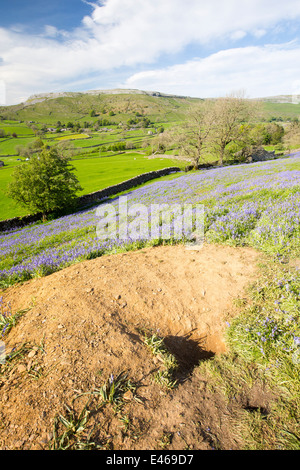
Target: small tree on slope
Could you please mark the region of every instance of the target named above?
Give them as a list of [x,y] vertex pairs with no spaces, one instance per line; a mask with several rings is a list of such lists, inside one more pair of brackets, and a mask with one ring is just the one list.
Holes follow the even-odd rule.
[[33,213],[42,212],[44,222],[48,213],[54,210],[61,209],[68,207],[73,207],[76,200],[76,192],[82,190],[77,178],[72,172],[75,168],[70,163],[70,158],[62,156],[56,148],[48,150],[44,150],[39,154],[34,156],[28,161],[15,168],[12,178],[12,182],[8,185],[8,195],[21,205],[28,208]]

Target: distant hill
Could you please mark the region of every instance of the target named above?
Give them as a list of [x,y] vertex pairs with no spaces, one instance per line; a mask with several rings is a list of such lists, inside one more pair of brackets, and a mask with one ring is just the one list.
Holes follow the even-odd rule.
[[[22,121],[32,121],[52,125],[59,121],[63,123],[67,121],[81,122],[107,118],[116,123],[126,121],[131,117],[138,115],[147,117],[154,122],[177,122],[184,119],[191,104],[202,101],[204,99],[160,93],[156,91],[145,91],[133,89],[113,89],[111,90],[91,90],[84,92],[74,92],[46,93],[33,95],[25,102],[17,105],[0,107],[0,115],[5,119],[12,119]],[[271,97],[258,98],[263,108],[262,118],[266,120],[272,119],[289,120],[300,116],[300,96],[290,95],[280,95]]]
[[92,110],[95,118],[102,118],[110,116],[110,119],[119,122],[130,117],[138,114],[143,115],[157,122],[171,122],[181,120],[191,104],[199,100],[194,98],[174,95],[169,95],[158,92],[148,92],[137,90],[117,90],[94,90],[83,92],[45,93],[31,96],[26,102],[11,106],[1,107],[0,114],[6,119],[13,119],[25,121],[34,121],[52,124],[58,121],[72,120],[77,121],[89,118]]
[[157,97],[180,98],[189,98],[186,96],[174,95],[170,94],[166,94],[154,91],[145,91],[134,89],[113,89],[109,90],[90,90],[83,92],[68,92],[46,93],[36,94],[29,97],[23,104],[27,106],[40,102],[45,100],[58,98],[63,97],[77,97],[83,94],[94,95],[138,95],[145,95]]

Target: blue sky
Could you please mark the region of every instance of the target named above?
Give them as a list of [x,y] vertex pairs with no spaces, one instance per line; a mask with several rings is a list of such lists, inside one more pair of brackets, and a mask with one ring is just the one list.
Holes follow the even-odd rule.
[[4,27],[9,29],[22,28],[26,31],[32,34],[38,33],[42,33],[44,25],[51,25],[59,29],[65,29],[70,31],[78,26],[84,16],[90,14],[93,9],[91,5],[80,0],[53,0],[50,2],[44,0],[40,1],[34,0],[12,0],[4,2],[7,4],[1,10],[0,27]]
[[10,0],[3,5],[0,20],[0,104],[15,104],[26,100],[31,94],[70,91],[83,91],[94,89],[130,88],[199,97],[218,97],[241,89],[251,98],[284,94],[300,95],[300,0],[184,0],[109,0],[97,1],[71,0],[57,1]]

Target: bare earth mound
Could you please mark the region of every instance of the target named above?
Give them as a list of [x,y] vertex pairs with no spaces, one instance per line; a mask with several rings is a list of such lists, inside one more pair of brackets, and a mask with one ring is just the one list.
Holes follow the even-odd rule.
[[[75,265],[44,278],[33,280],[6,290],[3,295],[5,301],[10,301],[13,312],[30,307],[5,338],[6,352],[22,350],[12,363],[6,363],[4,372],[0,377],[0,449],[47,449],[54,441],[54,419],[59,414],[66,416],[68,408],[78,415],[88,401],[89,418],[80,439],[89,437],[97,445],[105,449],[211,449],[211,441],[208,429],[215,425],[220,427],[223,434],[222,448],[236,448],[237,444],[230,434],[229,417],[220,419],[221,398],[210,399],[206,384],[200,377],[196,367],[199,362],[226,351],[223,336],[225,324],[235,313],[233,299],[243,295],[244,288],[255,278],[258,253],[250,249],[206,245],[199,251],[192,251],[183,246],[164,246],[102,257]],[[179,367],[176,373],[177,386],[168,392],[153,380],[153,374],[161,369],[162,363],[144,344],[144,332],[155,333],[164,338],[166,347],[177,359]],[[97,393],[110,377],[112,382],[123,370],[127,373],[131,385],[124,394],[118,408],[115,402],[99,407],[102,398]]]

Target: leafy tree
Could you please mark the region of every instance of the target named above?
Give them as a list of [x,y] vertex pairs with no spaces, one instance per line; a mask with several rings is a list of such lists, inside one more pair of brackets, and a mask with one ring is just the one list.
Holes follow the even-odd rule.
[[141,127],[146,128],[150,126],[151,122],[148,118],[144,117],[143,119],[142,117],[141,123]]
[[113,125],[115,124],[107,119],[100,119],[96,122],[100,127],[102,126],[106,126]]
[[253,146],[261,146],[265,144],[266,136],[266,129],[264,124],[259,123],[254,125],[255,124],[248,125],[249,130],[248,135],[248,140],[247,144]]
[[127,121],[127,125],[130,126],[137,124],[138,120],[136,119],[131,118]]
[[47,219],[47,214],[51,211],[68,207],[73,207],[76,201],[76,192],[82,189],[77,178],[72,172],[75,168],[70,163],[70,158],[63,156],[57,148],[48,149],[43,149],[39,154],[32,157],[29,162],[24,162],[20,166],[16,167],[12,176],[12,181],[8,187],[8,195],[21,205],[28,208],[32,213],[41,212],[43,216],[43,221]]
[[110,151],[121,151],[126,149],[126,143],[122,142],[117,142],[117,143],[110,145],[112,146],[107,147],[107,150]]
[[279,125],[275,123],[271,123],[266,126],[266,135],[270,136],[269,137],[269,143],[273,145],[280,144],[284,135],[284,130],[283,126]]
[[[70,160],[80,153],[80,150],[76,148],[72,142],[68,141],[64,141],[62,140],[53,147],[57,150],[57,151],[59,155],[63,156],[69,160]],[[47,148],[50,149],[50,148],[51,147]]]

